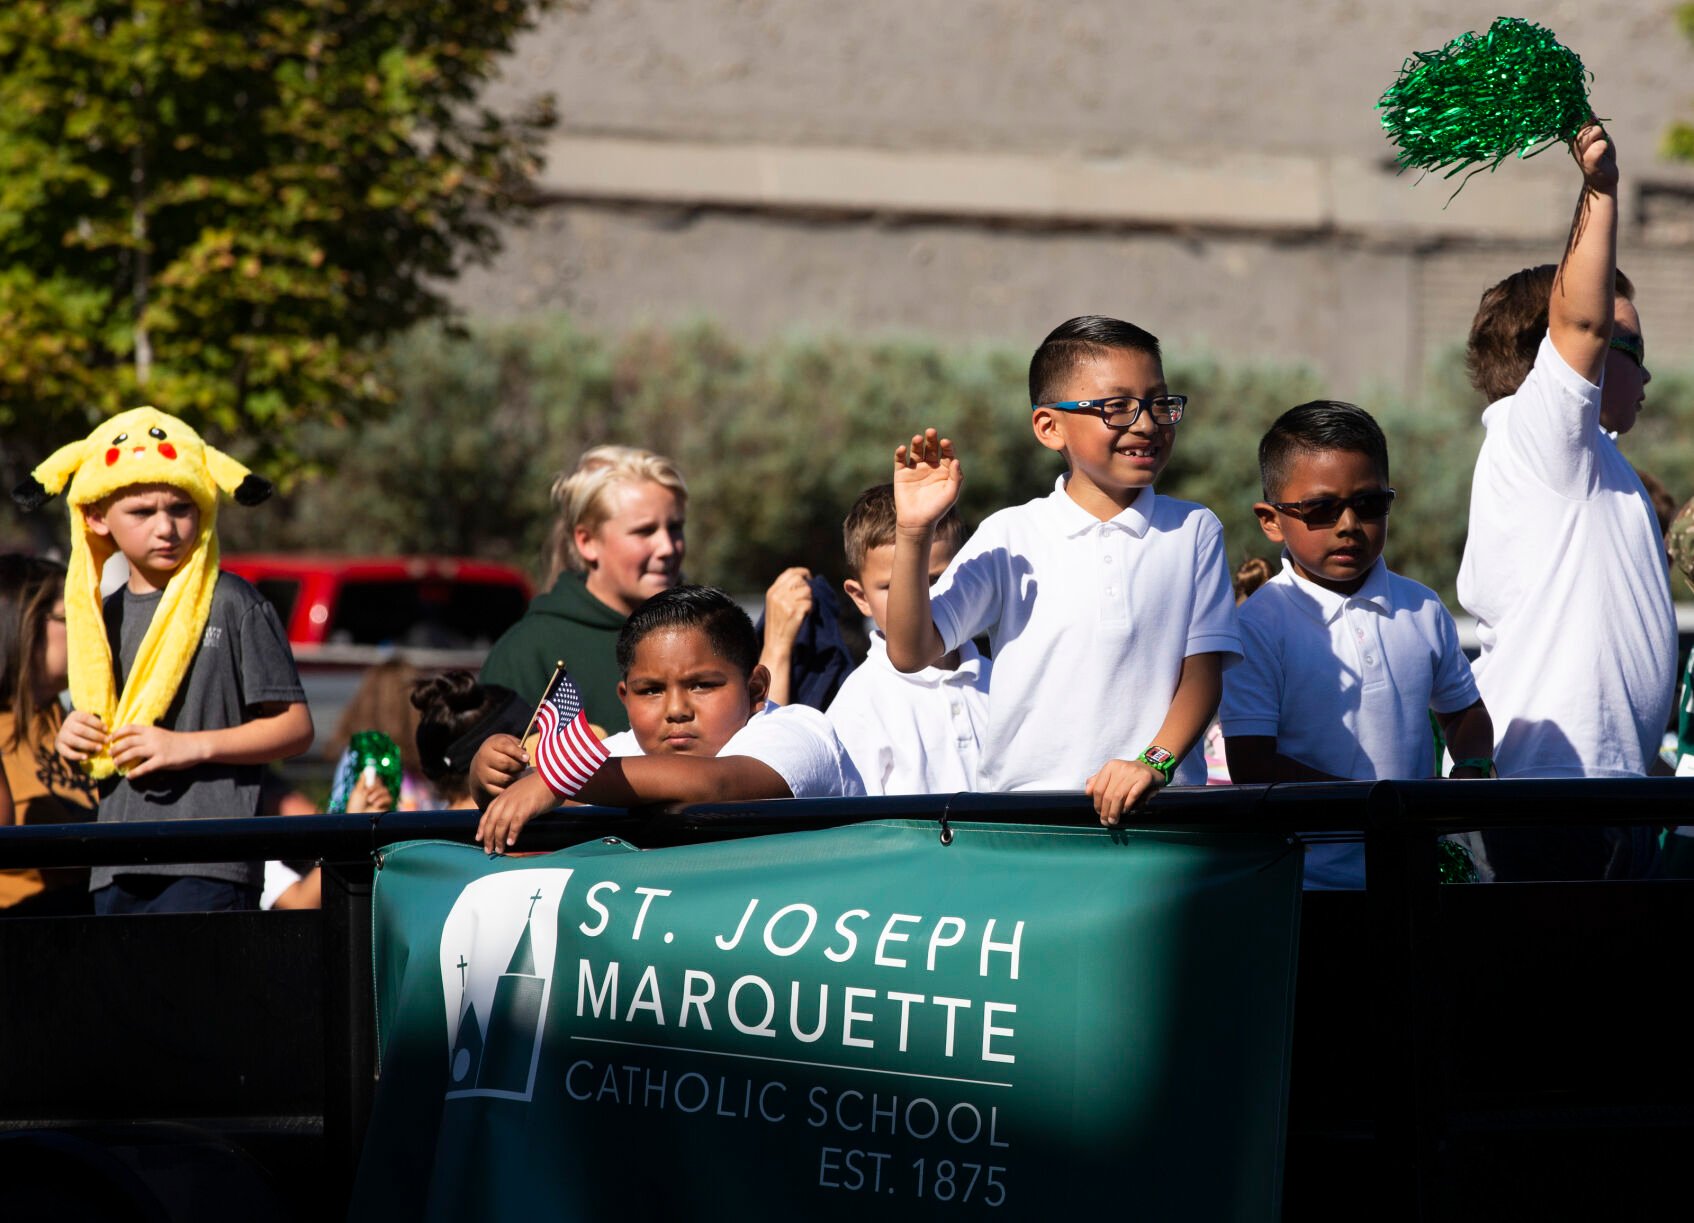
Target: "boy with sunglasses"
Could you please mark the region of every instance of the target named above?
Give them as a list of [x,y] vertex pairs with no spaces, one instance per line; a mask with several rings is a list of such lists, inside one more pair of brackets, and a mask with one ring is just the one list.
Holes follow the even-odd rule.
[[[1457,582],[1458,599],[1477,620],[1482,652],[1475,666],[1476,680],[1496,718],[1495,758],[1502,776],[1641,776],[1653,761],[1673,703],[1677,637],[1662,539],[1649,496],[1614,439],[1634,426],[1649,378],[1633,288],[1615,266],[1619,174],[1612,141],[1592,123],[1571,144],[1584,181],[1563,263],[1520,271],[1484,293],[1466,351],[1473,383],[1493,401],[1482,417],[1485,434],[1473,476],[1468,538]],[[1627,865],[1619,838],[1593,842],[1585,863],[1559,850],[1541,833],[1487,836],[1499,878],[1566,878],[1637,872],[1648,865],[1639,858]],[[1529,852],[1521,861],[1508,842]]]
[[[1227,676],[1220,715],[1231,779],[1239,783],[1429,777],[1436,765],[1428,715],[1433,712],[1453,752],[1455,777],[1487,777],[1491,770],[1492,726],[1461,648],[1453,619],[1433,590],[1390,571],[1381,559],[1392,502],[1386,438],[1370,415],[1350,403],[1314,400],[1283,413],[1260,442],[1259,459],[1265,500],[1254,507],[1265,537],[1283,548],[1283,568],[1239,608],[1244,659]],[[1305,883],[1312,888],[1356,888],[1365,885],[1361,844],[1309,844]]]
[[1085,315],[1062,324],[1047,336],[1032,358],[1029,377],[1034,437],[1068,463],[1050,495],[990,515],[930,589],[928,567],[936,525],[957,500],[963,476],[951,442],[930,429],[896,449],[894,479],[896,525],[885,628],[889,660],[902,672],[917,672],[983,632],[991,638],[994,669],[980,751],[979,784],[983,790],[1085,789],[1105,825],[1115,825],[1167,783],[1205,784],[1204,761],[1193,749],[1217,706],[1223,666],[1239,654],[1233,599],[1220,523],[1206,507],[1155,495],[1153,483],[1169,460],[1187,400],[1166,386],[1157,338],[1131,323]]

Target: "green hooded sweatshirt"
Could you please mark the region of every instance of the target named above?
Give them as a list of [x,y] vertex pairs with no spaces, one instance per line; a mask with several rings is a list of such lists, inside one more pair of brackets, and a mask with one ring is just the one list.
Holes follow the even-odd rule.
[[505,686],[532,704],[538,703],[558,661],[563,660],[593,724],[612,734],[630,727],[616,689],[620,679],[616,659],[616,640],[628,617],[601,602],[586,590],[584,574],[567,572],[560,575],[551,589],[533,599],[525,615],[494,644],[483,665],[480,681]]

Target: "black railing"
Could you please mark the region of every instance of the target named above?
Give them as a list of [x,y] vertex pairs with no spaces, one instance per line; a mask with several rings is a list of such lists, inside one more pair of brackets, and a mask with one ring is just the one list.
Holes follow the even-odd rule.
[[[1685,949],[1694,935],[1694,882],[1535,884],[1446,889],[1437,884],[1436,837],[1480,828],[1674,824],[1694,818],[1694,784],[1674,778],[1614,781],[1377,782],[1177,789],[1161,794],[1130,830],[1260,830],[1363,835],[1369,885],[1364,894],[1309,895],[1304,919],[1292,1095],[1288,1218],[1329,1214],[1326,1181],[1350,1158],[1357,1182],[1344,1201],[1356,1217],[1430,1219],[1485,1212],[1494,1147],[1476,1135],[1552,1133],[1578,1145],[1642,1133],[1671,1150],[1694,1142],[1694,1074],[1680,1070],[1654,1084],[1610,1080],[1587,1048],[1559,1049],[1564,1014],[1549,1016],[1481,1080],[1463,1070],[1467,1032],[1513,1030],[1512,996],[1565,971],[1604,975],[1605,987],[1574,1018],[1675,1033],[1694,1017],[1629,964],[1651,965],[1651,947]],[[370,890],[373,865],[385,846],[418,838],[471,842],[473,811],[0,828],[0,868],[322,859],[325,903],[320,913],[0,920],[0,1130],[181,1118],[230,1133],[291,1185],[285,1197],[299,1213],[339,1212],[357,1159],[377,1072],[371,974]],[[997,823],[1098,826],[1088,800],[1071,792],[715,804],[655,813],[566,808],[526,826],[519,849],[538,852],[609,836],[650,849],[889,818],[934,820],[939,835],[952,824]],[[199,1020],[200,1066],[143,1065],[182,1024]],[[1468,940],[1520,947],[1516,963],[1455,968],[1448,958]],[[1566,1057],[1564,1072],[1534,1078],[1532,1053]],[[1600,1032],[1585,1039],[1626,1042],[1631,1032]],[[148,984],[155,965],[168,967],[168,985]],[[288,1136],[316,1146],[282,1156]],[[1545,946],[1534,946],[1534,930],[1557,928]],[[121,980],[127,998],[102,988]]]

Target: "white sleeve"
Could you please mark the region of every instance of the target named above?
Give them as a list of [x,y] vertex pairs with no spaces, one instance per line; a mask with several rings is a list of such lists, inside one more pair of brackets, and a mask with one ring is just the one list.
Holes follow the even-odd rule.
[[854,676],[850,675],[826,711],[826,716],[840,743],[860,776],[866,794],[877,795],[886,794],[886,784],[893,767],[893,755],[886,731],[876,716],[868,686],[854,683]]
[[930,591],[932,619],[943,641],[946,653],[959,649],[962,643],[984,633],[992,633],[1000,619],[1003,577],[1010,570],[1009,553],[997,515],[991,515],[978,529],[955,556]]
[[1601,390],[1571,368],[1564,360],[1548,336],[1543,338],[1531,371],[1512,399],[1503,427],[1506,448],[1517,464],[1549,489],[1567,498],[1583,499],[1593,494],[1597,476]]
[[1474,680],[1470,663],[1462,650],[1454,620],[1444,607],[1439,607],[1439,632],[1440,652],[1432,684],[1430,706],[1438,714],[1455,713],[1468,707],[1480,699],[1480,693]]
[[751,719],[718,753],[719,757],[745,756],[759,761],[774,770],[788,786],[792,797],[806,798],[864,794],[864,788],[857,771],[823,713],[806,705],[789,705]]
[[1241,660],[1225,672],[1218,720],[1224,737],[1267,736],[1274,738],[1278,735],[1283,692],[1284,672],[1277,641],[1265,622],[1267,617],[1251,615],[1247,610],[1253,604],[1250,598],[1239,619],[1242,650]]
[[1196,543],[1194,600],[1183,657],[1206,653],[1223,653],[1225,668],[1232,667],[1242,656],[1242,642],[1221,524],[1214,513],[1203,508]]
[[625,730],[611,735],[602,741],[610,757],[625,757],[640,756],[645,754],[632,730]]

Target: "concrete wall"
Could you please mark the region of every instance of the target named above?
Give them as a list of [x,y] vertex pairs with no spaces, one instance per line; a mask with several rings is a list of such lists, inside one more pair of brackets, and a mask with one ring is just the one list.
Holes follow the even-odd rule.
[[[1452,184],[1396,177],[1372,106],[1407,54],[1491,21],[1497,10],[1459,3],[1089,1],[1085,3],[744,0],[602,0],[556,12],[519,47],[501,89],[507,98],[551,90],[563,113],[544,175],[547,200],[493,268],[467,275],[459,292],[472,311],[493,314],[562,308],[598,329],[706,315],[748,338],[785,330],[902,331],[1030,344],[1058,319],[1089,310],[1126,315],[1159,333],[1172,351],[1316,364],[1343,395],[1377,382],[1414,392],[1428,355],[1461,341],[1479,291],[1505,272],[1558,257],[1578,179],[1561,150],[1478,177],[1445,209]],[[1554,28],[1595,73],[1594,102],[1618,140],[1626,176],[1624,244],[1655,362],[1694,361],[1694,171],[1656,161],[1652,151],[1673,116],[1694,117],[1694,49],[1676,35],[1669,2],[1597,8],[1557,2],[1524,14]]]

